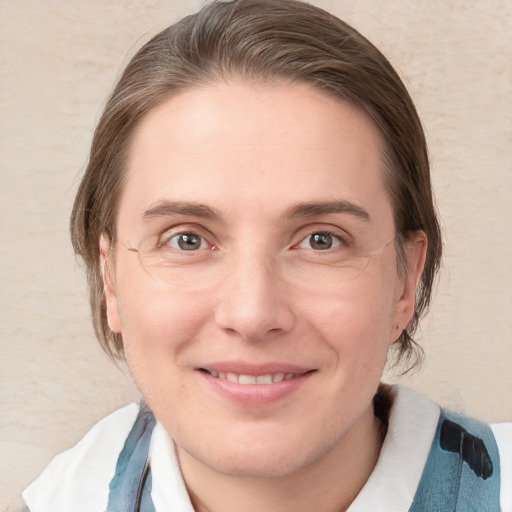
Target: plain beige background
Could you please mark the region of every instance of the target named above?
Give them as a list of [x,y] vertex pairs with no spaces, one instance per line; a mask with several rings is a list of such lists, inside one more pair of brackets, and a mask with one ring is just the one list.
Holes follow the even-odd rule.
[[[21,506],[20,491],[37,476],[53,455],[75,443],[97,419],[137,396],[127,372],[116,369],[97,346],[90,325],[86,291],[80,267],[75,262],[66,228],[73,198],[100,108],[129,55],[157,31],[202,5],[198,0],[37,0],[0,0],[0,337],[0,511],[15,511]],[[512,4],[511,0],[474,1],[349,0],[327,1],[313,1],[351,23],[378,46],[394,64],[408,86],[422,118],[430,145],[435,189],[445,235],[445,261],[431,313],[423,324],[420,338],[428,360],[419,374],[399,379],[442,403],[489,421],[512,421],[512,64]]]

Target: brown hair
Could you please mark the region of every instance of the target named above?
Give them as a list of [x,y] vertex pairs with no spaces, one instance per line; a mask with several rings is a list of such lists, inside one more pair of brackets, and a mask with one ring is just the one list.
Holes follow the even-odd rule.
[[402,332],[397,344],[397,359],[415,363],[423,354],[412,338],[420,318],[428,309],[434,279],[441,259],[441,236],[432,195],[426,142],[419,118],[406,88],[388,61],[368,40],[344,22],[319,8],[293,0],[235,0],[231,2],[214,2],[161,32],[144,45],[130,61],[106,104],[94,135],[88,164],[76,197],[71,217],[71,237],[75,251],[85,262],[90,290],[90,298],[95,332],[103,348],[113,357],[123,357],[121,336],[109,330],[99,260],[99,237],[104,232],[114,241],[117,206],[123,184],[124,160],[134,128],[140,119],[153,108],[178,92],[203,84],[236,77],[253,80],[304,82],[332,96],[348,101],[364,110],[378,127],[385,143],[386,183],[393,206],[399,267],[403,273],[404,242],[414,231],[423,230],[428,238],[426,262],[417,293],[414,317]]

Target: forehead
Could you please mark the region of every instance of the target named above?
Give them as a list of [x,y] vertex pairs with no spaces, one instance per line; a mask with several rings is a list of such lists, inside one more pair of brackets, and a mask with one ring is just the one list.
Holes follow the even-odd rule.
[[250,84],[243,82],[213,84],[184,92],[167,100],[151,111],[136,128],[128,153],[125,184],[120,203],[118,223],[133,222],[151,205],[163,200],[198,202],[237,216],[251,208],[277,215],[294,203],[317,201],[343,200],[381,212],[391,210],[384,186],[381,135],[369,117],[356,107],[322,93],[304,84]]

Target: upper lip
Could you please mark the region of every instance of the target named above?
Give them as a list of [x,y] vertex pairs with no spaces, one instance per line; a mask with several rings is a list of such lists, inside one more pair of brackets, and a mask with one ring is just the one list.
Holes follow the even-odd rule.
[[298,365],[283,363],[279,363],[275,362],[262,364],[256,364],[239,361],[221,361],[219,362],[207,363],[197,367],[198,370],[202,370],[227,373],[232,373],[240,375],[245,375],[258,376],[262,375],[282,373],[286,374],[290,373],[297,374],[304,374],[315,369]]

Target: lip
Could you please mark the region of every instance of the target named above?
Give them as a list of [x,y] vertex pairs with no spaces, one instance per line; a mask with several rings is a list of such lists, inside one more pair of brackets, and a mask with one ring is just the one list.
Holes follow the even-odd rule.
[[[215,393],[236,403],[249,406],[257,406],[268,405],[283,399],[296,391],[306,383],[317,370],[294,365],[276,363],[257,365],[240,362],[216,362],[195,368],[203,380]],[[217,374],[221,373],[228,374],[255,376],[283,374],[289,376],[285,379],[271,384],[260,383],[252,384],[243,384],[214,376],[210,372]]]

